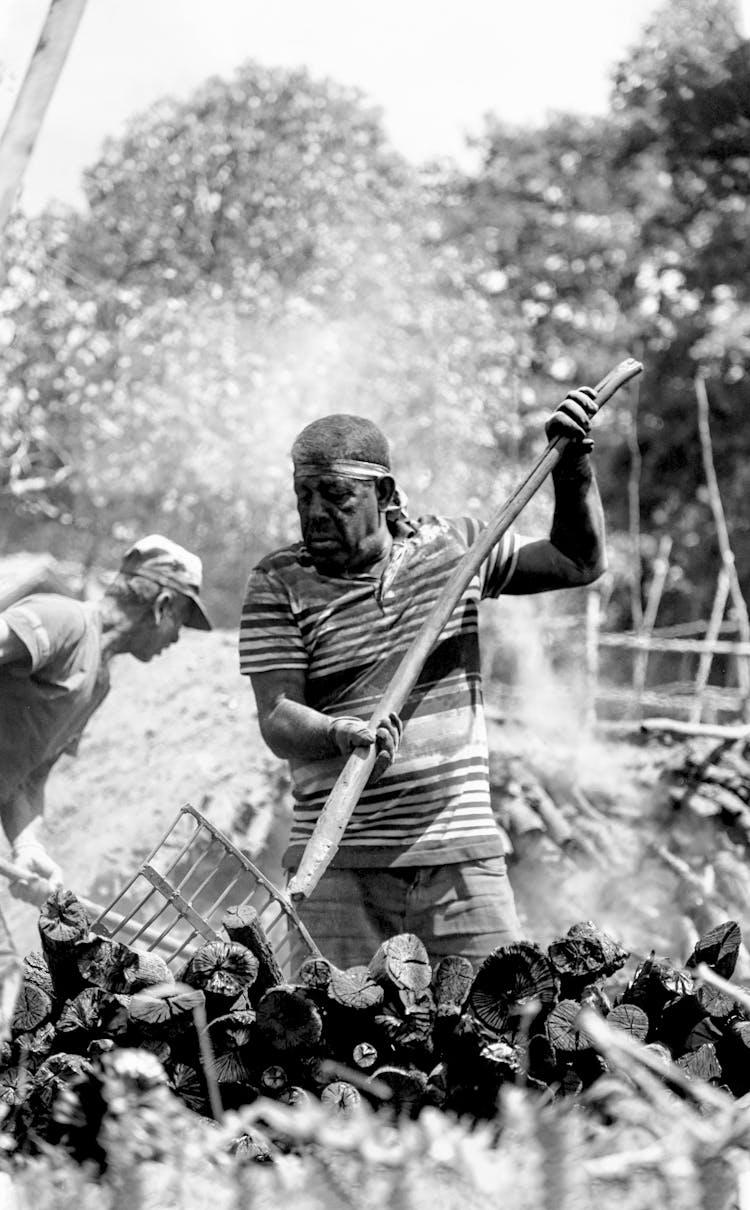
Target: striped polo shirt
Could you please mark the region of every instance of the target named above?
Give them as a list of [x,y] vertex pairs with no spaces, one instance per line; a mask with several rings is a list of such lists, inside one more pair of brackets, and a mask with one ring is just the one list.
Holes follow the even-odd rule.
[[[272,553],[259,563],[249,576],[240,625],[240,671],[246,675],[284,669],[304,671],[306,704],[328,715],[370,718],[400,662],[455,567],[484,526],[473,519],[428,516],[415,523],[412,537],[394,542],[384,570],[348,576],[320,575],[302,543]],[[514,570],[519,542],[507,533],[473,578],[452,615],[400,714],[405,728],[396,758],[386,775],[363,791],[332,864],[340,866],[418,866],[448,863],[500,855],[510,848],[490,806],[487,740],[482,704],[477,608],[481,598],[501,595]],[[294,800],[293,825],[285,865],[295,868],[345,760],[340,757],[290,761]]]

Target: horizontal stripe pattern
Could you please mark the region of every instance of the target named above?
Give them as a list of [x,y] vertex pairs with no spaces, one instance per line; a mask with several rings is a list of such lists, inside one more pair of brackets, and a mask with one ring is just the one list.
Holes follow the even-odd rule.
[[[240,669],[244,675],[287,669],[304,670],[308,704],[331,715],[347,715],[369,719],[402,658],[461,558],[483,528],[475,519],[427,517],[419,521],[404,550],[396,546],[382,579],[369,575],[341,578],[318,575],[302,543],[271,554],[250,573],[242,612],[239,641]],[[484,597],[501,595],[514,570],[519,540],[506,533],[466,589],[403,709],[404,732],[397,758],[385,777],[364,791],[342,841],[353,863],[355,850],[383,849],[388,861],[407,853],[415,865],[423,855],[444,847],[447,861],[468,849],[494,854],[507,849],[490,807],[487,748],[479,674],[478,603]],[[339,759],[290,762],[295,801],[291,847],[305,845],[344,762]]]

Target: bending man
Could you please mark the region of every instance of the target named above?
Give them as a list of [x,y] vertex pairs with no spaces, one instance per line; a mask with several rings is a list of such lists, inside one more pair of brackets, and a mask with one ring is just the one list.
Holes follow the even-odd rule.
[[198,557],[158,534],[139,540],[124,556],[117,576],[99,604],[85,603],[50,592],[28,595],[0,613],[0,819],[11,846],[13,861],[27,876],[10,885],[14,894],[38,900],[63,881],[61,870],[44,849],[39,834],[47,775],[61,754],[74,750],[83,728],[109,692],[109,666],[112,656],[127,653],[145,663],[177,640],[182,626],[206,630],[211,628],[199,596],[203,568]]
[[249,576],[240,629],[240,670],[251,677],[262,735],[273,752],[290,763],[295,799],[292,835],[284,863],[293,871],[346,758],[355,748],[376,744],[379,756],[332,864],[301,910],[306,923],[325,956],[344,967],[367,961],[383,939],[397,932],[416,932],[434,959],[452,952],[479,961],[499,945],[519,938],[519,925],[504,860],[509,846],[491,810],[478,643],[478,605],[481,598],[582,586],[595,580],[604,568],[604,522],[587,439],[593,393],[586,388],[571,393],[546,424],[547,435],[572,438],[554,472],[555,505],[550,537],[530,542],[506,533],[463,595],[400,715],[384,719],[374,733],[366,726],[395,670],[443,586],[481,527],[475,519],[429,516],[412,523],[399,506],[387,439],[374,424],[360,417],[336,414],[313,422],[298,435],[291,452],[302,541],[265,557]]

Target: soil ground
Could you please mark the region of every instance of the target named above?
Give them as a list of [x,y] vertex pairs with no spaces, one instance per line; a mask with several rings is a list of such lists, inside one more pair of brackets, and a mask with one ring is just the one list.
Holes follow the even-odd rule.
[[[146,666],[125,655],[112,661],[112,691],[86,728],[76,757],[61,757],[48,782],[45,839],[50,852],[61,865],[69,888],[106,905],[162,837],[183,804],[191,802],[223,829],[243,821],[243,844],[260,857],[270,877],[280,876],[279,857],[289,813],[284,794],[280,793],[275,821],[269,796],[285,781],[282,764],[269,755],[258,732],[251,688],[238,671],[235,632],[184,632],[179,642]],[[0,905],[23,953],[37,945],[36,910],[11,898],[3,884]]]

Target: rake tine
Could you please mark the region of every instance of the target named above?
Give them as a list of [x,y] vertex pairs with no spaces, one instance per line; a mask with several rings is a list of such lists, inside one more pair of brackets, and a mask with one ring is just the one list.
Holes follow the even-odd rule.
[[[134,928],[138,923],[134,919],[135,915],[143,909],[151,898],[156,894],[155,888],[152,887],[147,893],[144,898],[138,901],[138,902],[128,915],[123,917],[121,921],[121,926],[125,926],[130,925],[132,920]],[[144,927],[148,927],[153,921],[153,920],[146,923]],[[111,911],[112,904],[106,911]],[[158,914],[153,919],[158,918]]]
[[[211,907],[206,910],[206,916],[209,921],[216,913],[223,903],[229,896],[236,883],[240,881],[240,874],[236,874],[232,879],[230,883],[217,899]],[[245,871],[240,872],[245,874]]]
[[[305,957],[319,952],[293,906],[243,851],[189,804],[185,804],[172,824],[141,867],[96,922],[103,928],[108,917],[109,935],[135,932],[134,940],[143,939],[149,949],[165,948],[172,963],[181,955],[187,956],[194,943],[214,938],[218,935],[212,921],[224,904],[234,896],[243,903],[252,903],[274,949],[284,954],[284,968],[299,967],[301,950]],[[149,889],[125,918],[112,919],[113,909],[138,883],[139,878],[145,879]],[[225,886],[209,907],[199,911],[194,904],[223,866],[227,865]],[[169,860],[165,850],[184,821],[192,825],[191,835],[185,841],[178,841],[176,852]],[[154,898],[157,906],[142,923],[136,917],[145,913]],[[250,881],[252,889],[241,899],[243,879]],[[178,877],[176,870],[187,857],[188,868]],[[209,867],[205,876],[200,872],[203,862]],[[197,886],[189,886],[197,874]]]

